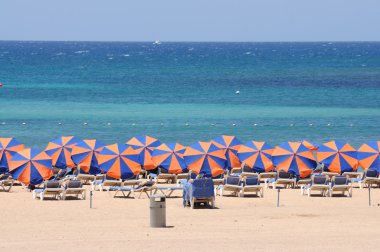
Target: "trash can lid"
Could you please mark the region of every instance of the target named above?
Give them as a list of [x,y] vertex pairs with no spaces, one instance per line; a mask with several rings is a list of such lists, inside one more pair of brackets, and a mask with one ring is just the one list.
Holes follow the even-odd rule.
[[161,194],[153,194],[155,195],[151,195],[150,198],[150,199],[154,200],[155,199],[164,199],[167,197],[165,195]]

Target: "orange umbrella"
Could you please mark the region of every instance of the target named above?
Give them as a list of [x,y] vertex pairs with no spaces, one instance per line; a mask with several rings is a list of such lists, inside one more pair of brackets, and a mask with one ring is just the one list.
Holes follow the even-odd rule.
[[52,165],[52,159],[44,152],[28,148],[16,153],[11,159],[9,170],[13,178],[25,184],[30,184],[35,185],[40,184],[43,180],[48,179],[53,176]]
[[15,154],[19,151],[23,150],[25,148],[24,144],[20,143],[16,139],[12,138],[0,138],[0,173],[9,171],[9,164],[10,160],[14,154]]

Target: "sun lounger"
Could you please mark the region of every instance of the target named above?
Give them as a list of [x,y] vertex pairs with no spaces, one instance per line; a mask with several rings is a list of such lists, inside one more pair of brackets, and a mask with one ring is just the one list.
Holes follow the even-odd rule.
[[60,199],[61,195],[61,194],[64,190],[65,189],[61,186],[61,182],[59,181],[46,181],[44,184],[44,188],[40,189],[35,189],[32,191],[32,195],[33,199],[40,198],[40,200],[44,200],[46,196],[53,196],[53,198],[58,199]]
[[215,203],[214,186],[212,179],[194,179],[193,181],[189,182],[188,182],[184,185],[183,196],[183,206],[185,207],[190,204],[191,208],[195,208],[195,204],[201,203],[210,204],[212,209],[213,208],[215,207]]
[[243,164],[241,169],[241,173],[240,175],[241,177],[255,175],[253,174],[257,174],[254,170],[247,165],[245,164]]
[[237,194],[241,191],[242,187],[241,182],[241,178],[238,176],[234,176],[228,175],[225,179],[224,183],[225,184],[220,187],[220,195],[223,196],[226,191],[228,192],[232,192],[232,195],[237,196],[239,195]]
[[181,191],[181,192],[183,191],[183,187],[181,186],[156,186],[156,188],[154,192],[156,195],[157,191],[159,191],[164,195],[167,197],[171,197],[172,194],[176,191]]
[[260,175],[260,182],[265,184],[265,188],[268,188],[270,183],[275,181],[276,175],[277,177],[277,172],[263,172],[259,173]]
[[86,198],[86,190],[83,186],[80,180],[71,180],[67,182],[64,190],[62,194],[62,199],[65,200],[68,194],[69,195],[75,195],[77,198],[78,199],[80,195],[84,201]]
[[212,179],[214,183],[215,186],[223,185],[224,183],[224,173],[217,176],[213,177],[212,178]]
[[11,189],[14,183],[14,181],[11,176],[10,174],[1,174],[0,177],[0,186],[4,192],[10,192]]
[[277,175],[274,180],[268,185],[272,187],[272,189],[276,189],[278,186],[282,186],[283,188],[294,187],[296,181],[294,177],[293,173],[290,172],[280,171],[277,174]]
[[330,187],[329,184],[329,179],[327,175],[322,174],[320,175],[312,175],[311,182],[309,186],[305,186],[303,189],[303,195],[307,191],[308,196],[310,197],[312,191],[319,191],[321,194],[321,196],[328,196],[329,194]]
[[156,181],[158,184],[160,181],[164,181],[164,183],[176,183],[176,174],[171,174],[169,173],[165,170],[161,168],[158,168],[158,170],[157,174],[153,173],[151,173],[148,175],[148,179],[152,179]]
[[311,183],[311,176],[307,176],[309,177],[303,178],[297,177],[296,180],[295,187],[297,188],[301,188],[302,191],[303,186],[308,185]]
[[352,197],[352,187],[351,182],[349,178],[345,176],[336,176],[332,178],[330,192],[329,190],[329,195],[332,196],[334,192],[341,192],[343,196],[344,194],[345,196],[345,192],[347,192],[349,197]]
[[235,168],[237,167],[233,168],[230,170],[228,175],[240,175],[242,171],[242,168],[239,167]]
[[260,177],[257,173],[256,175],[243,176],[242,181],[243,186],[240,192],[239,196],[245,197],[244,196],[248,193],[254,193],[258,196],[263,197],[263,188],[260,184]]
[[375,170],[369,169],[365,171],[362,178],[357,179],[353,179],[350,181],[354,182],[358,182],[360,188],[363,188],[364,186],[371,187],[374,185],[380,187],[380,183],[379,172],[378,172]]
[[95,180],[96,178],[96,176],[91,174],[85,174],[80,172],[81,170],[79,165],[76,171],[74,179],[76,180],[80,180],[82,183],[83,184],[89,184]]
[[[124,186],[114,187],[110,187],[109,190],[110,192],[113,191],[115,192],[113,197],[115,197],[120,193],[124,194],[123,195],[123,197],[128,197],[132,194],[134,198],[136,198],[135,195],[136,192],[139,192],[139,194],[138,198],[141,198],[141,196],[144,192],[146,194],[149,199],[150,197],[151,196],[147,193],[150,192],[152,192],[151,193],[156,190],[155,181],[147,181],[141,183],[137,186],[127,186],[129,187]],[[126,196],[125,193],[128,193]]]
[[323,171],[322,174],[327,176],[329,180],[333,180],[331,179],[335,176],[339,176],[340,174],[333,172]]
[[106,175],[102,175],[100,180],[94,180],[91,184],[92,189],[94,192],[97,188],[98,186],[99,191],[103,191],[106,187],[115,186],[122,186],[123,183],[121,179],[116,179]]
[[178,183],[178,180],[187,179],[189,173],[187,172],[183,173],[181,173],[176,175],[176,180]]

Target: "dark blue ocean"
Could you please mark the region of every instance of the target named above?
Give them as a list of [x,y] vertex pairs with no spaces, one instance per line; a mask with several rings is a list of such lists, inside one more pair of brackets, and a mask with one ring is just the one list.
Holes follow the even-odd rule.
[[44,148],[49,141],[62,135],[75,135],[80,138],[96,138],[108,144],[116,142],[123,143],[133,136],[147,134],[158,138],[163,142],[179,142],[186,145],[200,140],[206,141],[221,134],[235,135],[243,141],[264,140],[273,145],[286,141],[307,139],[316,142],[323,142],[334,139],[348,142],[357,147],[362,143],[380,139],[380,43],[325,42],[311,43],[172,43],[164,42],[158,45],[148,42],[34,42],[0,41],[0,89],[0,137],[14,137],[32,147]]

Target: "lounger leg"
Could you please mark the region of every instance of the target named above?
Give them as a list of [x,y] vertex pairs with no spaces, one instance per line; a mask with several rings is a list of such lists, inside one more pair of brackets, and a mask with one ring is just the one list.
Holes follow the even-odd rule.
[[44,193],[42,191],[40,194],[40,200],[42,201],[44,198]]
[[33,189],[32,196],[33,197],[31,198],[36,199],[36,193]]
[[310,188],[307,189],[308,197],[312,196],[311,195],[311,191]]

